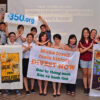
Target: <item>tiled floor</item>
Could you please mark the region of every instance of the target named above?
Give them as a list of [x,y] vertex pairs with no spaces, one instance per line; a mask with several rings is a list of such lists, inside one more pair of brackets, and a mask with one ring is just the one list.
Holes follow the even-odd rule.
[[89,97],[89,96],[84,94],[83,91],[83,89],[79,87],[76,89],[76,95],[72,97],[72,96],[66,94],[65,86],[64,85],[61,92],[61,96],[57,97],[53,97],[52,94],[52,89],[50,86],[48,89],[48,95],[46,96],[40,96],[38,93],[38,89],[37,92],[28,96],[27,97],[23,91],[22,94],[20,96],[14,95],[16,94],[6,95],[0,95],[0,100],[100,100],[100,97]]

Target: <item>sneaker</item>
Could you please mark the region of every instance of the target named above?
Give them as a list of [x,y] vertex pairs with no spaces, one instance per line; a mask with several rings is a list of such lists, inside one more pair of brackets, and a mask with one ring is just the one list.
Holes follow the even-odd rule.
[[26,95],[30,95],[30,92],[28,91],[26,91]]
[[4,94],[2,95],[9,95],[10,94],[10,90],[6,90]]
[[88,88],[87,91],[88,94],[90,92],[90,88]]
[[16,94],[18,95],[22,95],[21,94],[19,90],[16,90]]
[[2,91],[0,89],[0,94],[2,94]]
[[35,93],[36,92],[33,88],[31,91],[31,93]]

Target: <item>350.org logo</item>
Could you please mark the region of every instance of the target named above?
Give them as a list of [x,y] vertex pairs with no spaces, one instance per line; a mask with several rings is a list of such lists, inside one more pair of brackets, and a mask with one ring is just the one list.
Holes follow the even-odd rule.
[[15,14],[9,13],[8,16],[9,20],[13,21],[11,20],[16,21],[18,21],[27,23],[34,24],[35,21],[34,18],[29,18],[22,14]]

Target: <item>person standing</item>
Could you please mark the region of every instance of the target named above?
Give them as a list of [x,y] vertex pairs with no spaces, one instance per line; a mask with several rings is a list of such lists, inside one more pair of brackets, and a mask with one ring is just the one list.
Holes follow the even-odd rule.
[[[56,34],[53,36],[54,44],[50,47],[58,49],[64,49],[64,45],[62,44],[61,43],[61,35],[60,34]],[[62,95],[61,94],[60,90],[61,92],[61,83],[58,83],[58,86],[56,90],[56,87],[57,83],[56,82],[52,82],[53,86],[53,92],[54,90],[53,95],[54,97]]]
[[[68,43],[69,44],[65,45],[65,50],[72,51],[72,52],[79,51],[77,44],[77,39],[75,35],[73,34],[72,34],[69,36]],[[70,95],[74,96],[75,94],[76,84],[67,84],[66,87],[68,96],[69,95]]]
[[80,67],[82,68],[83,76],[84,91],[84,93],[87,93],[85,94],[89,93],[90,87],[91,72],[92,62],[92,58],[93,46],[93,42],[91,38],[90,37],[90,32],[89,27],[88,29],[87,27],[83,29],[82,32],[81,38],[78,45],[80,53]]
[[39,19],[44,23],[40,26],[41,32],[46,32],[47,36],[47,41],[48,39],[51,43],[51,31],[46,21],[40,16],[39,15]]
[[[27,75],[28,67],[30,52],[30,50],[34,43],[33,44],[33,39],[34,37],[32,33],[28,33],[30,34],[27,34],[26,38],[26,42],[25,42],[22,44],[23,48],[23,76],[24,84],[26,92],[26,95],[30,95],[30,91],[28,87],[28,80]],[[34,79],[30,79],[31,81],[31,92],[34,93],[35,92],[34,89]]]
[[[45,45],[40,45],[40,46],[47,46],[47,47],[51,47],[51,43],[50,42],[45,43],[47,41],[47,35],[46,32],[41,32],[39,36],[39,42]],[[39,91],[41,91],[39,92],[39,95],[43,95],[46,96],[47,94],[48,81],[44,81],[44,89],[42,90],[42,80],[38,80]],[[44,44],[45,43],[45,44]]]
[[24,31],[24,26],[22,25],[18,25],[16,35],[16,42],[20,44],[21,46],[22,44],[22,43],[26,41],[25,34],[23,33]]

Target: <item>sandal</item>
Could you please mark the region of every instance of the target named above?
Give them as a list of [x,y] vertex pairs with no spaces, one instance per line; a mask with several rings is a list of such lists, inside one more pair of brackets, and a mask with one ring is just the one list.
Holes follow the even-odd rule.
[[75,92],[71,92],[71,95],[74,96],[75,96]]
[[66,93],[69,95],[72,93],[69,91]]

